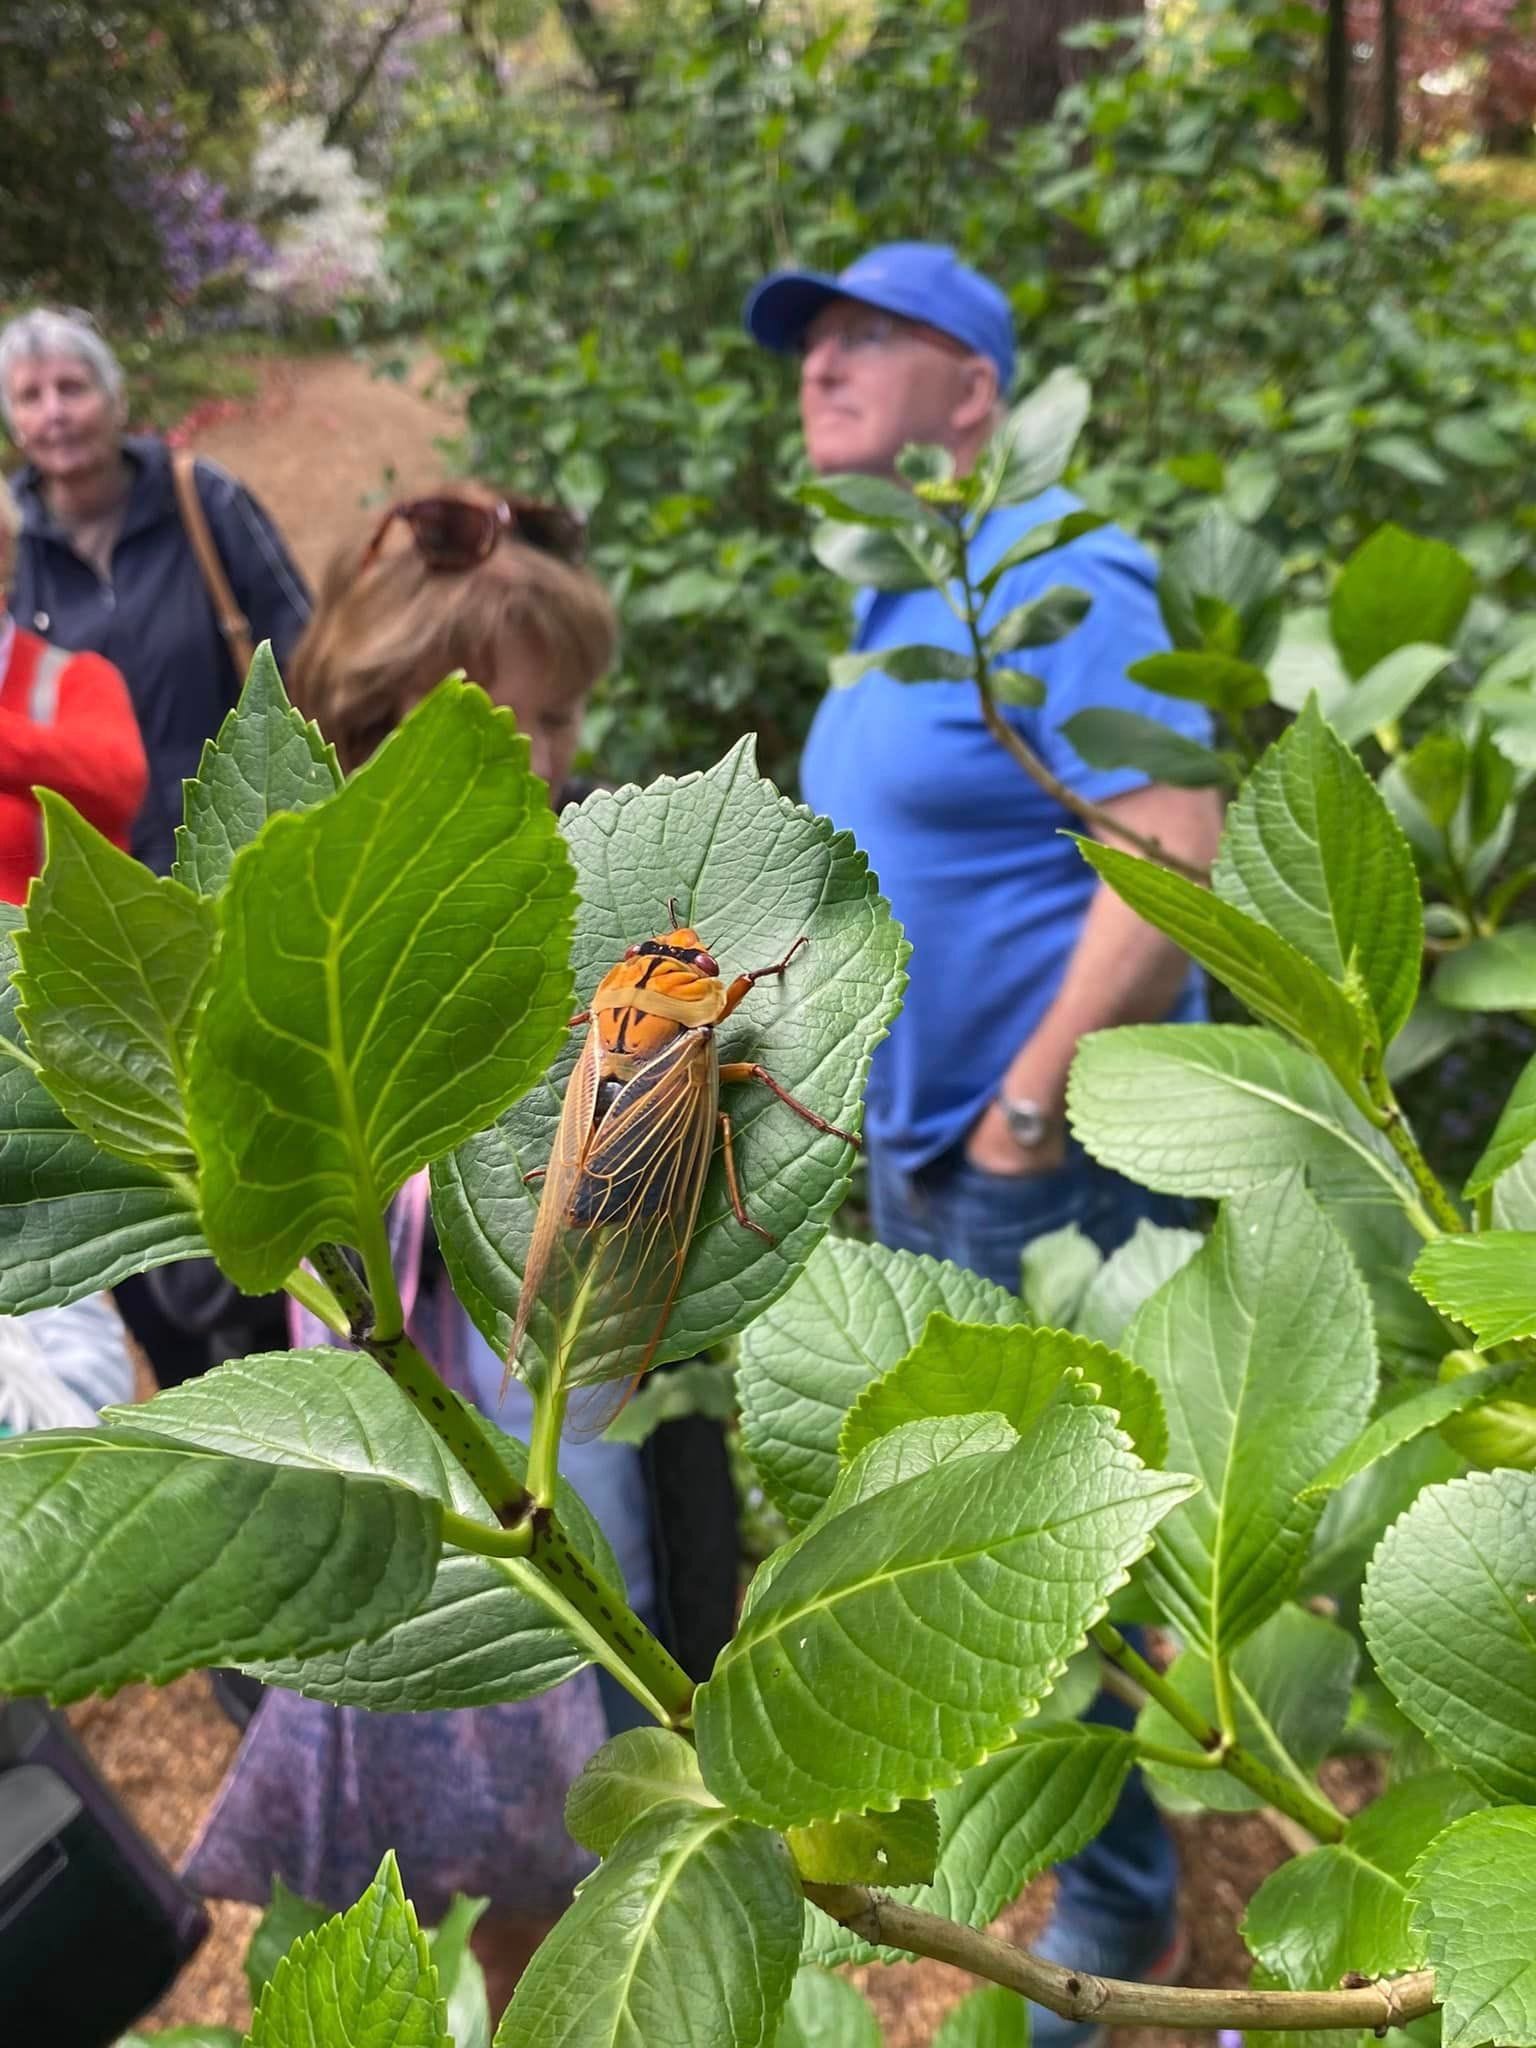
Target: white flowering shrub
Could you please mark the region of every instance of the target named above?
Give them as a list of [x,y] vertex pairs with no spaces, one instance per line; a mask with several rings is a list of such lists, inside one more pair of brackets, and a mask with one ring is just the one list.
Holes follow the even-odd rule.
[[348,149],[325,142],[321,120],[304,116],[270,131],[259,145],[252,164],[253,189],[263,210],[281,211],[288,216],[272,231],[275,259],[252,276],[256,289],[291,309],[307,313],[328,313],[345,297],[381,297],[385,286],[382,234],[384,209],[377,188],[360,174]]

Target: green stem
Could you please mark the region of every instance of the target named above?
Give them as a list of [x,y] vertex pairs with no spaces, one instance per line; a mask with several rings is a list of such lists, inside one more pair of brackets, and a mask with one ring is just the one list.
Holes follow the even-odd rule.
[[[1409,1173],[1434,1227],[1424,1235],[1463,1234],[1467,1227],[1465,1219],[1422,1153],[1384,1071],[1378,1069],[1366,1078],[1371,1121],[1383,1132]],[[1408,1211],[1418,1221],[1415,1204]]]
[[537,1505],[548,1508],[555,1503],[559,1473],[559,1454],[567,1397],[562,1375],[552,1373],[535,1399],[530,1441],[527,1481],[529,1492]]
[[441,1530],[443,1539],[458,1549],[493,1558],[527,1558],[532,1547],[532,1524],[527,1518],[511,1529],[492,1528],[446,1509],[442,1513]]
[[319,1245],[311,1252],[311,1262],[347,1314],[350,1335],[392,1378],[468,1474],[504,1527],[513,1527],[526,1517],[531,1500],[522,1477],[507,1459],[498,1436],[472,1406],[448,1387],[405,1334],[382,1338],[376,1333],[374,1307],[368,1290],[338,1245]]
[[346,1314],[329,1289],[311,1273],[298,1266],[284,1281],[284,1289],[303,1307],[320,1320],[336,1335],[347,1336],[351,1334],[349,1321]]
[[1485,930],[1491,932],[1499,928],[1508,912],[1522,894],[1536,883],[1536,865],[1525,865],[1507,877],[1490,896],[1485,907],[1482,923]]
[[1091,1641],[1110,1662],[1126,1673],[1197,1743],[1202,1751],[1217,1758],[1222,1768],[1261,1797],[1262,1801],[1297,1821],[1322,1842],[1340,1841],[1347,1825],[1345,1818],[1321,1795],[1297,1780],[1289,1779],[1238,1745],[1214,1726],[1110,1625],[1102,1622],[1090,1631]]
[[1153,1762],[1180,1769],[1218,1770],[1223,1768],[1223,1760],[1220,1754],[1203,1751],[1197,1754],[1170,1746],[1138,1739],[1136,1743],[1137,1762]]
[[1226,1657],[1212,1657],[1211,1668],[1218,1726],[1223,1737],[1228,1744],[1235,1743],[1237,1738],[1237,1722],[1233,1698],[1230,1666]]
[[[495,1513],[503,1535],[448,1512],[444,1518],[444,1538],[459,1548],[507,1561],[513,1570],[524,1557],[540,1575],[539,1596],[570,1634],[662,1724],[679,1729],[688,1724],[694,1687],[686,1673],[632,1611],[623,1595],[613,1590],[576,1549],[548,1505],[538,1505],[502,1449],[500,1439],[474,1408],[449,1389],[408,1337],[377,1338],[370,1294],[339,1246],[320,1245],[310,1260],[346,1311],[353,1340],[389,1374],[459,1462]],[[558,1451],[558,1426],[552,1440]]]
[[690,1723],[694,1682],[631,1610],[622,1594],[613,1591],[573,1545],[551,1509],[536,1506],[529,1518],[531,1536],[530,1559],[569,1613],[571,1632],[587,1645],[602,1664],[661,1724],[678,1730]]
[[386,1220],[383,1212],[374,1212],[360,1230],[357,1249],[363,1257],[366,1285],[372,1308],[371,1336],[377,1341],[388,1342],[404,1336],[404,1312],[393,1267]]

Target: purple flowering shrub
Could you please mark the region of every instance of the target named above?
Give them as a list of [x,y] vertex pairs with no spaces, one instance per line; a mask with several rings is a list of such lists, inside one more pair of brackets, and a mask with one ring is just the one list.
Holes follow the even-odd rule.
[[234,211],[229,189],[187,158],[185,128],[163,111],[155,115],[135,114],[128,122],[119,147],[119,180],[125,196],[151,218],[159,241],[167,284],[176,303],[185,307],[212,296],[244,296],[251,274],[272,264],[273,250],[260,229]]

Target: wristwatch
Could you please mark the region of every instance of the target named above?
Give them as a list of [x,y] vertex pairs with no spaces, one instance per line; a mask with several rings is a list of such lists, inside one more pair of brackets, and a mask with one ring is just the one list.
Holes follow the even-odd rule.
[[1032,1150],[1044,1144],[1057,1130],[1059,1122],[1036,1102],[1026,1098],[1014,1098],[999,1090],[995,1099],[1002,1113],[1011,1136],[1021,1149]]

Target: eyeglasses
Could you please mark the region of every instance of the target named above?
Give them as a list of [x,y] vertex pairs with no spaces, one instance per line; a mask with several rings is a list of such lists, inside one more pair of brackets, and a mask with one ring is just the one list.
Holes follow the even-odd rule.
[[798,352],[802,360],[824,342],[830,342],[840,355],[849,356],[881,349],[902,341],[922,341],[959,355],[969,355],[973,351],[959,339],[927,324],[872,310],[869,314],[847,319],[841,324],[803,333],[799,339]]
[[417,549],[430,570],[462,574],[487,560],[501,539],[512,540],[575,565],[585,557],[586,521],[565,506],[511,495],[489,505],[456,496],[440,495],[391,505],[381,519],[359,564],[359,574],[376,562],[391,523],[398,518],[408,526]]

